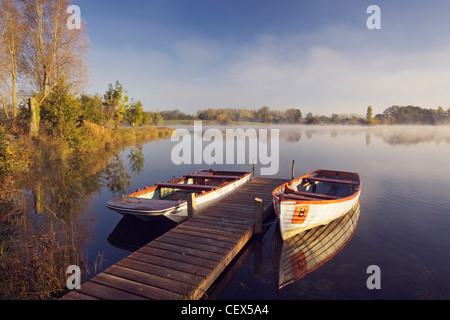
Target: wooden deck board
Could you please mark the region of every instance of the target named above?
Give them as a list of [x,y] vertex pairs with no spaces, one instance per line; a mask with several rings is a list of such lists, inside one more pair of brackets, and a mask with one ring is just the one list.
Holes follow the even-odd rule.
[[143,247],[83,284],[81,290],[72,291],[61,299],[66,300],[103,299],[105,300],[174,299],[200,299],[214,282],[248,242],[254,234],[254,221],[255,201],[256,197],[263,199],[264,211],[272,206],[272,190],[285,183],[287,180],[262,178],[256,178],[216,203],[199,211],[193,218],[179,225]]
[[[201,266],[194,265],[173,259],[151,255],[146,254],[138,251],[129,256],[130,259],[134,259],[139,261],[146,262],[158,265],[169,269],[181,271],[195,275],[203,276],[204,277],[208,275],[211,269]],[[170,257],[172,255],[167,255]]]
[[144,272],[126,268],[121,266],[116,265],[107,269],[105,273],[140,283],[145,284],[169,291],[169,293],[163,292],[160,296],[159,294],[154,298],[160,298],[164,295],[168,296],[167,295],[171,296],[170,292],[174,292],[178,294],[184,295],[191,290],[195,289],[195,284],[190,283],[183,281],[178,281],[167,277],[163,277]]
[[195,284],[203,280],[204,277],[195,275],[188,273],[148,263],[127,258],[115,264],[133,270],[140,271],[155,275],[161,277],[175,280],[181,282],[189,284]]
[[146,246],[150,247],[157,248],[164,250],[168,253],[173,252],[181,253],[183,254],[215,261],[220,261],[222,256],[222,255],[215,253],[201,250],[197,248],[191,248],[180,245],[174,245],[174,244],[157,241],[153,241]]

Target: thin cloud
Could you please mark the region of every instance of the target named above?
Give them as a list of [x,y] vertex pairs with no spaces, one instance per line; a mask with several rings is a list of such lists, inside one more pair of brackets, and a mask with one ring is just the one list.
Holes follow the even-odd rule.
[[199,108],[212,107],[229,107],[258,108],[265,105],[275,108],[299,107],[304,113],[311,112],[318,114],[345,113],[364,113],[368,105],[372,105],[377,113],[394,104],[411,104],[429,107],[445,106],[450,97],[446,83],[450,76],[450,48],[445,46],[411,51],[399,44],[392,46],[396,39],[406,44],[412,41],[394,33],[377,34],[364,30],[355,31],[343,26],[325,28],[311,34],[259,35],[250,42],[238,45],[200,38],[187,39],[173,44],[172,52],[127,48],[112,50],[96,49],[94,68],[96,83],[108,83],[117,80],[122,81],[132,97],[142,99],[147,109],[177,109],[194,114]]

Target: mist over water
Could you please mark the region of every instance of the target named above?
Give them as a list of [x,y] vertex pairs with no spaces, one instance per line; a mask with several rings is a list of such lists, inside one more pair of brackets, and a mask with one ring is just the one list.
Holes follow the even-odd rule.
[[[279,171],[273,178],[290,179],[292,160],[295,160],[296,177],[318,169],[330,169],[359,172],[363,181],[358,223],[350,241],[325,263],[303,278],[278,291],[277,255],[273,251],[273,239],[276,235],[276,223],[269,225],[262,244],[262,265],[256,269],[253,245],[241,257],[240,266],[223,291],[213,293],[217,299],[450,299],[450,275],[448,269],[450,262],[450,199],[447,187],[450,177],[450,127],[428,126],[348,127],[284,126],[263,127],[279,129]],[[167,139],[126,149],[109,160],[102,159],[101,165],[80,164],[37,171],[33,177],[33,182],[23,179],[22,189],[26,221],[31,227],[26,229],[28,233],[46,231],[38,226],[57,225],[61,214],[73,215],[74,231],[78,236],[79,249],[88,256],[89,263],[93,264],[101,252],[103,269],[119,261],[136,249],[136,243],[126,243],[127,233],[120,240],[120,245],[110,237],[122,220],[122,216],[106,208],[105,203],[112,198],[201,169],[234,170],[251,171],[253,163],[212,165],[174,165],[171,160],[171,151],[177,143]],[[378,265],[381,271],[381,290],[369,290],[365,284],[369,275],[365,272],[370,265]],[[130,230],[141,230],[139,237],[151,234],[152,225],[137,225],[133,222]],[[156,229],[162,228],[162,224],[155,224]],[[141,245],[147,240],[139,238]],[[31,234],[22,239],[26,242]]]

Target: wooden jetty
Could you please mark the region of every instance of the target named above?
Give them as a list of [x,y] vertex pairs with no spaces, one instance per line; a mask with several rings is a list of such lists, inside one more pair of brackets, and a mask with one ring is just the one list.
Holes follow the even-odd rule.
[[287,181],[280,179],[254,178],[253,180],[207,208],[198,212],[191,218],[172,229],[157,239],[152,241],[132,254],[81,285],[81,289],[72,291],[63,297],[62,300],[84,300],[88,299],[111,300],[181,300],[185,299],[194,300],[200,299],[245,245],[259,229],[261,215],[272,209],[272,190]]

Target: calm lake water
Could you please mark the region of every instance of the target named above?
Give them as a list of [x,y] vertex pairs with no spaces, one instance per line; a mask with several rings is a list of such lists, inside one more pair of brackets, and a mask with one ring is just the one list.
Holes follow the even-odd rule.
[[[358,216],[352,218],[354,226],[349,231],[352,237],[344,246],[340,246],[330,259],[302,278],[279,290],[278,265],[282,248],[276,245],[277,225],[269,221],[262,243],[251,242],[237,260],[229,280],[209,294],[213,299],[279,299],[283,300],[304,299],[450,299],[450,193],[447,186],[450,181],[450,127],[326,127],[297,126],[293,127],[262,127],[280,130],[279,171],[274,177],[288,179],[291,174],[292,159],[296,161],[296,177],[320,168],[359,172],[363,183]],[[250,170],[253,163],[220,165],[173,165],[171,157],[172,150],[178,143],[169,139],[149,143],[126,149],[111,159],[102,160],[83,181],[62,178],[56,174],[45,179],[56,179],[59,190],[45,191],[47,208],[61,208],[49,199],[65,192],[70,193],[72,207],[65,209],[76,213],[75,228],[79,235],[79,241],[92,266],[100,253],[103,257],[102,268],[106,268],[127,256],[133,250],[148,239],[142,239],[141,234],[156,236],[163,226],[157,223],[153,225],[130,221],[104,207],[107,201],[128,192],[201,169]],[[368,266],[377,265],[381,272],[381,290],[369,290],[366,283],[371,274],[367,273]],[[35,186],[23,193],[31,199],[36,198]],[[333,233],[327,238],[315,241],[323,245],[331,241]],[[65,183],[78,185],[76,192],[71,187],[61,187]],[[44,219],[40,216],[32,212],[29,219]],[[43,210],[45,215],[57,214],[55,210]],[[43,181],[43,189],[55,182]],[[79,170],[86,172],[82,165]]]

